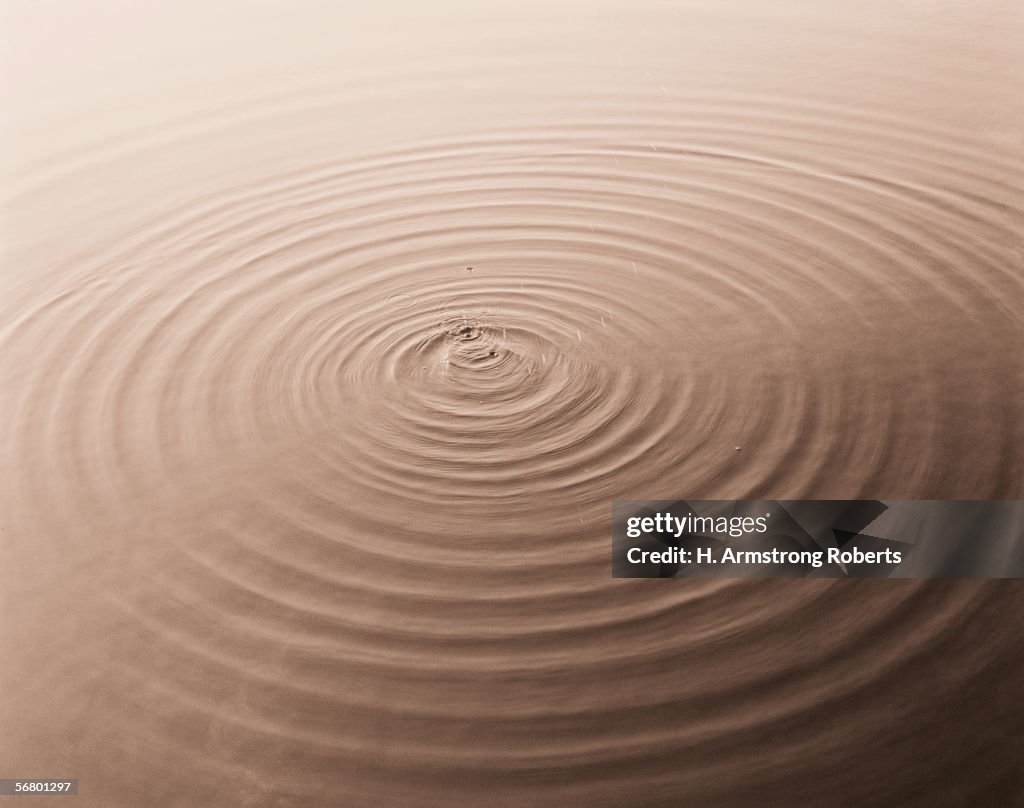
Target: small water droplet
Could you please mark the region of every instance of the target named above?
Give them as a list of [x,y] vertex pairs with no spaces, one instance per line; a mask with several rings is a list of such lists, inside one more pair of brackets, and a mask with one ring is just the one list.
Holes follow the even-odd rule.
[[416,304],[417,298],[413,295],[406,293],[398,293],[391,295],[388,299],[388,304],[396,308],[407,308]]

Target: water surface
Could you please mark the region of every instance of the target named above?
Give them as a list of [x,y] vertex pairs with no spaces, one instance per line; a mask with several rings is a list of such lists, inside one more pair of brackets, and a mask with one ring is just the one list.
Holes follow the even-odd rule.
[[623,581],[610,578],[610,502],[617,498],[1024,498],[1024,279],[1021,268],[1021,9],[1017,3],[599,2],[385,4],[372,10],[306,3],[144,5],[92,0],[67,6],[5,3],[0,393],[3,776],[77,776],[84,806],[946,806],[1021,804],[1022,588],[1013,581]]

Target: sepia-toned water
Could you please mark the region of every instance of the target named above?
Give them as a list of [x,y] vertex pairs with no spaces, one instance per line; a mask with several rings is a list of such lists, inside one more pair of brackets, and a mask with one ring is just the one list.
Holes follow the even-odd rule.
[[1024,498],[1024,276],[1022,248],[1024,8],[1013,2],[534,2],[409,4],[25,2],[4,3],[0,371],[0,777],[78,777],[79,797],[35,797],[32,805],[134,806],[716,806],[1022,806],[1024,588],[1017,581],[625,581],[610,578],[611,500],[635,498]]

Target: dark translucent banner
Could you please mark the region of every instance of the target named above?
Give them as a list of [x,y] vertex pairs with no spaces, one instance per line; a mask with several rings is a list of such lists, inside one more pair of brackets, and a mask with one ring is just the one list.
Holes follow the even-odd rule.
[[613,577],[629,578],[1024,578],[1024,501],[854,500],[656,500],[615,502],[613,509]]

